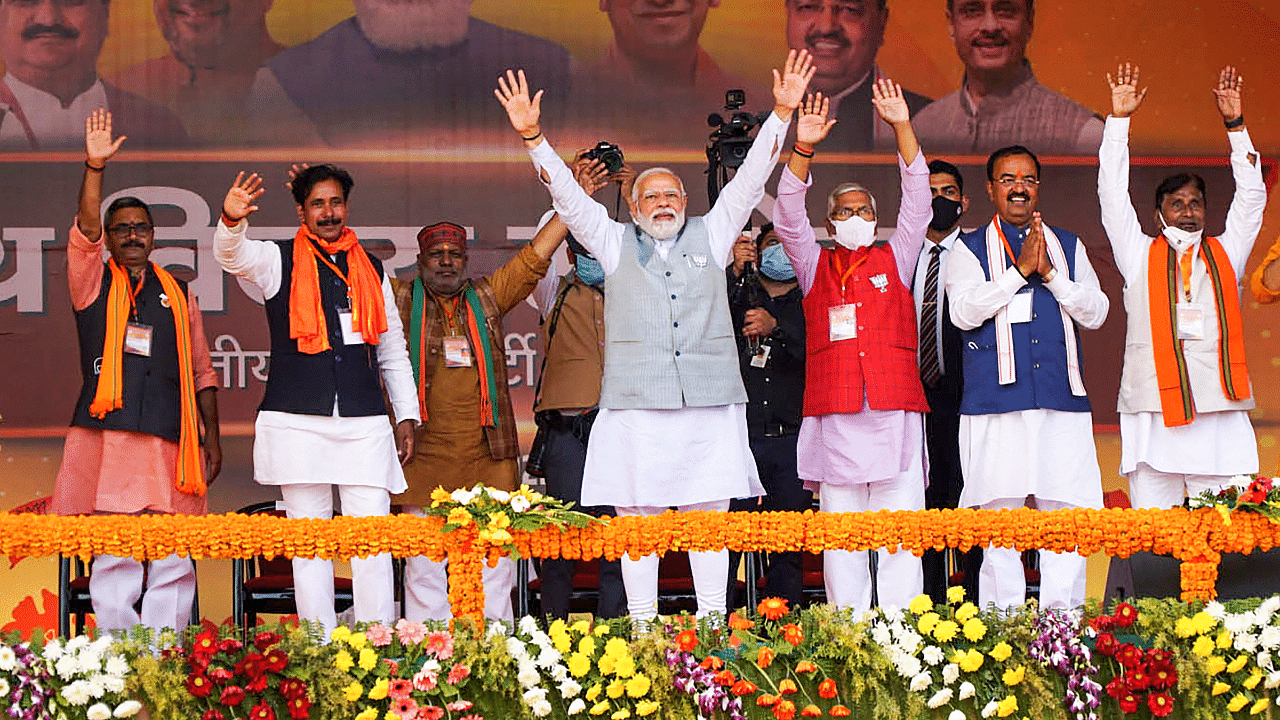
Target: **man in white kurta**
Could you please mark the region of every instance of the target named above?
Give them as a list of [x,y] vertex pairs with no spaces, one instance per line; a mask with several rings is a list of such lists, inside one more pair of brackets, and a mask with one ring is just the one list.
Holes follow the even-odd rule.
[[[1188,174],[1170,176],[1157,189],[1156,225],[1162,230],[1157,238],[1145,234],[1130,199],[1128,134],[1131,114],[1140,106],[1146,90],[1138,92],[1138,69],[1126,63],[1112,79],[1112,114],[1106,121],[1099,157],[1098,189],[1103,221],[1117,266],[1125,280],[1124,298],[1128,321],[1119,403],[1122,453],[1120,471],[1129,478],[1132,506],[1162,508],[1182,505],[1184,497],[1221,489],[1232,476],[1256,473],[1259,467],[1255,435],[1247,413],[1254,405],[1247,377],[1231,398],[1223,384],[1220,315],[1229,331],[1239,328],[1238,283],[1262,224],[1267,196],[1258,155],[1245,128],[1240,103],[1240,79],[1230,67],[1223,71],[1214,90],[1231,145],[1230,160],[1236,187],[1223,232],[1214,239],[1204,237],[1205,197],[1202,178]],[[1177,318],[1167,329],[1179,335],[1162,359],[1153,345],[1153,330],[1165,324],[1153,321],[1151,310],[1150,269],[1153,248],[1160,263],[1164,265],[1171,247],[1179,269],[1190,267],[1189,276],[1174,282]],[[1157,365],[1176,362],[1175,354],[1182,355],[1191,413],[1184,413],[1179,392],[1174,407],[1163,408]],[[1209,265],[1214,241],[1228,259],[1228,268]],[[1214,275],[1223,293],[1233,294],[1219,308]],[[1243,367],[1243,356],[1230,361]]]
[[[748,442],[745,401],[729,315],[724,271],[739,232],[764,193],[764,185],[776,163],[794,109],[798,106],[813,71],[807,53],[792,52],[782,74],[775,73],[775,110],[760,130],[743,164],[706,216],[686,219],[684,186],[671,171],[655,167],[637,176],[630,203],[636,225],[618,223],[576,183],[571,172],[539,130],[540,93],[531,101],[523,74],[508,73],[497,92],[552,197],[554,207],[579,242],[599,261],[606,275],[606,354],[599,415],[594,423],[585,466],[582,496],[583,505],[614,505],[619,516],[659,514],[672,505],[684,510],[727,511],[730,499],[764,494]],[[725,612],[728,552],[689,552],[699,616]],[[656,616],[658,556],[623,561],[623,576],[631,618],[645,622]],[[646,291],[647,308],[636,303],[636,290]],[[668,287],[660,297],[649,291],[659,286]]]
[[[1017,146],[997,151],[988,162],[988,191],[998,215],[991,223],[959,238],[949,262],[946,286],[952,321],[963,332],[964,376],[959,439],[964,486],[960,500],[961,506],[988,509],[1018,508],[1028,504],[1042,510],[1101,506],[1101,480],[1094,442],[1091,413],[1081,375],[1077,326],[1095,330],[1104,322],[1109,305],[1079,237],[1041,221],[1037,210],[1040,163],[1028,149]],[[1026,582],[1018,549],[987,548],[979,578],[979,602],[1005,608],[1023,603]],[[1084,603],[1086,559],[1077,554],[1041,551],[1041,606],[1073,608]]]
[[[214,234],[214,253],[223,269],[259,287],[267,304],[269,325],[273,330],[273,363],[266,396],[255,423],[254,468],[257,483],[280,487],[287,516],[294,518],[332,518],[332,490],[337,485],[344,513],[350,516],[388,515],[391,495],[407,488],[400,462],[412,454],[413,427],[420,421],[418,401],[400,318],[388,278],[377,265],[386,328],[371,344],[344,319],[340,330],[330,323],[328,329],[336,347],[303,360],[318,367],[376,356],[376,362],[366,367],[359,388],[344,384],[342,371],[330,371],[329,389],[320,390],[326,397],[306,398],[319,412],[281,411],[301,395],[315,395],[321,376],[298,378],[296,372],[282,372],[288,325],[283,339],[275,337],[280,322],[273,314],[287,311],[289,294],[298,292],[293,276],[299,269],[287,244],[248,239],[248,215],[258,208],[253,204],[262,193],[261,179],[238,177],[224,202],[223,213]],[[384,554],[351,560],[356,620],[389,622],[395,618],[391,556]],[[336,624],[332,560],[297,558],[293,560],[298,616],[319,623],[327,634]],[[302,227],[293,242],[312,242],[345,228],[347,187],[325,178],[298,204]],[[327,282],[353,277],[354,248],[319,259],[318,268],[345,266],[346,276],[320,271]],[[370,392],[382,396],[373,377],[381,376],[397,422],[394,435],[380,398],[375,404]],[[334,295],[322,294],[325,299],[354,296],[348,287],[338,286]],[[362,398],[362,410],[352,410],[351,397]],[[293,271],[285,274],[286,262]]]

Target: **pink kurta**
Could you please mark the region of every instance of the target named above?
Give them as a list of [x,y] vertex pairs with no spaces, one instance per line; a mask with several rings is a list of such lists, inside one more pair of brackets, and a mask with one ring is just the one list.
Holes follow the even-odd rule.
[[[178,492],[174,487],[178,450],[177,444],[153,435],[138,432],[70,427],[65,441],[63,460],[56,481],[51,512],[56,514],[125,513],[151,512],[201,514],[206,513],[206,498]],[[73,308],[78,311],[92,305],[102,289],[102,236],[95,242],[87,239],[73,222],[68,242],[68,277]],[[217,385],[198,304],[193,297],[188,304],[192,344],[192,357],[196,391]]]

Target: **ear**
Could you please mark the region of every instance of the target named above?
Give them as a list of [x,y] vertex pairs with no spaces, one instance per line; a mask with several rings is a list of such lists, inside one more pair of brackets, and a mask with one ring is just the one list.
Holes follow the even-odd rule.
[[954,20],[954,15],[953,11],[948,11],[946,14],[948,35],[949,39],[953,45],[956,45],[956,34]]
[[988,181],[987,185],[988,197],[994,204],[998,196],[998,188],[997,184],[993,181]]
[[305,218],[304,209],[302,205],[296,205],[298,218],[300,224],[305,224]]
[[826,229],[828,233],[829,237],[834,238],[836,234],[836,228],[832,222],[828,217],[824,222]]
[[961,215],[962,215],[968,212],[970,201],[968,195],[962,195],[961,202]]
[[634,219],[639,217],[638,204],[629,197],[626,200],[631,216]]

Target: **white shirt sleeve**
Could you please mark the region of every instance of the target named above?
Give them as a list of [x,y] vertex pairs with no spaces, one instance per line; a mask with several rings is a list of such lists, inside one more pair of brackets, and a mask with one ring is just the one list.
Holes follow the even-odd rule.
[[394,418],[397,422],[405,420],[421,421],[417,392],[400,315],[398,311],[389,277],[384,273],[382,283],[382,290],[387,329],[379,338],[377,356],[382,376],[392,407]]
[[544,276],[540,278],[532,294],[533,300],[542,318],[546,318],[550,312],[554,304],[559,286],[561,272],[558,266],[560,252],[558,251],[552,255],[548,269]]
[[790,123],[782,121],[775,113],[771,113],[760,128],[741,166],[733,178],[723,188],[705,218],[711,252],[718,267],[727,267],[732,248],[751,213],[763,197],[766,183],[777,163]]
[[964,243],[957,241],[949,256],[946,277],[946,293],[950,303],[950,314],[953,324],[961,330],[969,330],[979,327],[1009,303],[1013,296],[1027,283],[1015,266],[1010,266],[992,281],[988,281],[979,260]]
[[1263,215],[1267,200],[1267,193],[1262,173],[1261,160],[1253,146],[1248,131],[1227,132],[1232,151],[1230,157],[1236,190],[1227,215],[1225,228],[1219,239],[1227,253],[1238,278],[1243,278],[1245,266],[1263,222]]
[[223,270],[251,282],[262,291],[264,298],[273,298],[279,291],[282,280],[282,263],[280,246],[273,242],[252,240],[247,237],[248,222],[243,219],[233,228],[228,228],[220,218],[215,229],[213,245],[215,258]]
[[1127,284],[1130,278],[1139,276],[1148,256],[1148,251],[1152,238],[1144,233],[1131,200],[1129,190],[1130,168],[1128,138],[1130,118],[1108,117],[1099,149],[1098,195],[1100,203],[1102,224],[1109,240],[1116,265]]
[[1083,240],[1077,238],[1073,263],[1075,271],[1075,280],[1071,279],[1065,271],[1055,273],[1052,280],[1045,285],[1053,294],[1058,303],[1080,326],[1090,330],[1100,328],[1106,318],[1109,308],[1109,299],[1101,289],[1097,275],[1088,258]]
[[548,141],[544,140],[528,152],[538,172],[538,177],[548,186],[553,202],[553,207],[568,227],[576,240],[584,246],[600,263],[606,275],[611,274],[618,265],[625,226],[611,219],[606,208],[588,195],[574,179],[571,170],[555,152]]

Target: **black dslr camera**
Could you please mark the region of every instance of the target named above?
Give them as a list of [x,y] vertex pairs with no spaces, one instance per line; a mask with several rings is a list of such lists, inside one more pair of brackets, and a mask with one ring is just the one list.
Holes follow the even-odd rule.
[[597,145],[586,152],[584,158],[601,161],[609,173],[616,173],[622,170],[624,163],[624,157],[623,153],[618,145],[605,141],[599,141]]
[[755,115],[742,110],[746,100],[745,92],[740,89],[727,90],[725,109],[730,113],[728,119],[716,112],[708,116],[708,125],[714,129],[710,135],[707,151],[708,158],[713,167],[730,168],[737,168],[741,166],[753,141],[750,133],[762,124],[767,117],[767,113]]

